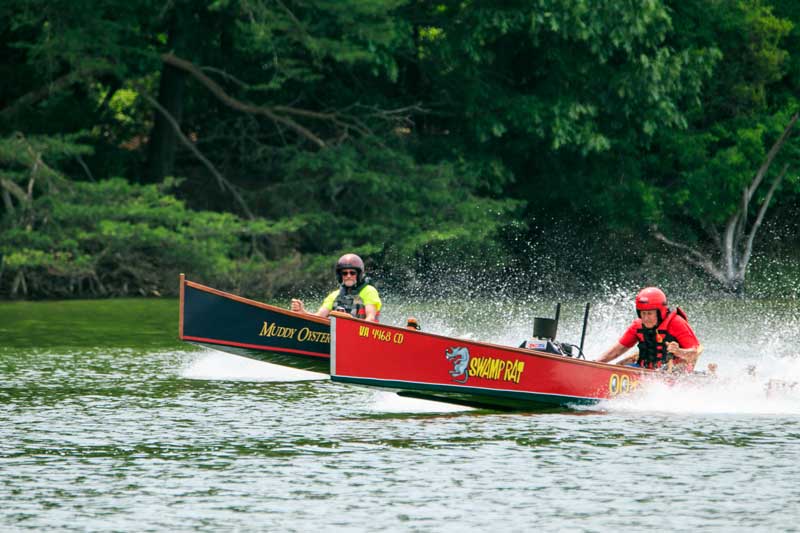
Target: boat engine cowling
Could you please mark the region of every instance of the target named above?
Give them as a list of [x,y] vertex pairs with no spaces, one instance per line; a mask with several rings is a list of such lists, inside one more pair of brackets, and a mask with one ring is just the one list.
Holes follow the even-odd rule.
[[557,318],[552,319],[550,318],[535,317],[533,325],[533,338],[554,340],[556,337],[558,325]]
[[535,317],[533,327],[533,338],[524,343],[525,348],[554,354],[563,355],[562,351],[555,340],[558,324],[557,319]]
[[535,317],[533,327],[533,338],[522,343],[519,347],[570,357],[585,358],[582,350],[588,316],[589,305],[587,302],[585,310],[582,337],[580,346],[564,342],[560,342],[555,340],[558,327],[558,322],[560,311],[560,304],[557,305],[555,318],[551,318]]
[[562,355],[564,355],[558,342],[547,339],[540,339],[534,338],[524,342],[522,347],[527,349]]

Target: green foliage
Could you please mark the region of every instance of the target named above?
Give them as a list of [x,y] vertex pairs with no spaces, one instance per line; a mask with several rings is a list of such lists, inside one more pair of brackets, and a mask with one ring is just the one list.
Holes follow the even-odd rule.
[[131,63],[119,59],[128,54],[141,55],[141,36],[137,35],[144,21],[158,4],[150,2],[124,2],[117,0],[9,0],[10,16],[6,20],[7,28],[20,38],[11,40],[10,47],[25,49],[29,64],[42,79],[50,80],[66,72],[75,71],[86,75],[103,72],[113,72],[123,76],[130,72],[127,68]]
[[407,23],[392,14],[408,0],[386,0],[365,2],[357,0],[318,0],[311,2],[256,2],[231,0],[224,2],[215,2],[209,10],[213,13],[226,13],[233,17],[235,27],[230,29],[233,47],[242,65],[242,69],[252,81],[247,89],[271,92],[287,89],[294,90],[306,84],[318,84],[338,75],[337,70],[365,67],[371,76],[386,76],[391,80],[397,80],[398,67],[392,51],[408,39]]
[[[617,231],[635,227],[644,236],[653,224],[685,242],[714,246],[713,237],[738,207],[744,187],[750,184],[770,148],[799,107],[795,96],[782,90],[782,84],[796,84],[800,79],[788,77],[786,39],[795,27],[791,21],[776,17],[766,3],[758,1],[716,1],[669,2],[670,30],[664,37],[664,45],[682,51],[689,68],[673,77],[679,85],[688,82],[693,89],[676,101],[682,105],[686,129],[679,123],[648,126],[649,121],[642,122],[643,128],[653,130],[647,143],[631,138],[629,143],[614,146],[610,152],[570,162],[560,159],[548,167],[557,175],[571,174],[560,183],[573,182],[578,192],[560,200],[602,217]],[[792,138],[779,155],[755,199],[760,201],[782,165],[796,158],[798,144]],[[796,202],[791,170],[787,181],[773,203]],[[555,187],[562,194],[567,191],[566,185]]]
[[36,199],[30,209],[35,215],[28,226],[18,227],[6,216],[5,225],[10,227],[4,231],[0,240],[0,252],[5,256],[3,285],[8,289],[13,280],[24,278],[28,296],[58,295],[65,296],[95,295],[156,294],[173,290],[177,274],[183,270],[227,284],[239,258],[247,253],[247,237],[260,235],[272,229],[263,221],[245,222],[229,214],[190,211],[179,201],[165,193],[171,184],[140,186],[116,178],[97,183],[77,182],[61,189],[57,195],[43,194]]
[[[430,56],[431,76],[442,84],[450,105],[462,106],[473,127],[475,141],[480,144],[514,143],[516,137],[521,135],[557,150],[565,146],[584,154],[609,150],[618,142],[627,142],[634,136],[651,137],[658,128],[680,126],[686,123],[679,105],[682,98],[695,97],[716,56],[713,52],[694,48],[674,50],[665,43],[672,24],[667,9],[658,1],[632,3],[547,0],[531,3],[498,4],[486,2],[447,2],[445,11],[430,10],[431,25],[441,28],[445,37],[430,43],[426,58]],[[458,64],[459,68],[441,69],[446,64]]]
[[[3,257],[0,289],[13,295],[20,293],[30,296],[59,296],[149,294],[172,290],[178,271],[188,270],[224,282],[236,268],[237,259],[245,255],[249,245],[246,238],[295,229],[293,225],[268,223],[262,220],[244,222],[230,213],[195,212],[187,209],[183,202],[166,193],[178,183],[171,179],[161,185],[138,186],[119,178],[109,179],[97,183],[69,181],[44,162],[71,154],[86,153],[87,148],[68,139],[32,138],[16,137],[0,141],[0,167],[2,174],[16,180],[26,195],[20,198],[9,195],[10,185],[4,181],[5,204],[0,239],[0,253]],[[26,169],[28,172],[7,172],[14,169]]]
[[[758,0],[737,2],[701,2],[676,4],[677,13],[687,22],[677,28],[677,40],[692,40],[699,45],[712,44],[721,50],[723,58],[717,66],[699,105],[692,110],[689,130],[659,134],[660,158],[656,161],[659,167],[647,167],[647,181],[659,189],[662,226],[674,225],[677,231],[690,238],[702,240],[703,234],[696,231],[700,228],[720,228],[738,207],[743,190],[749,186],[772,146],[789,122],[792,115],[800,110],[796,97],[772,89],[784,81],[789,53],[781,45],[794,27],[792,22],[775,16],[770,7]],[[779,154],[755,199],[759,203],[784,163],[795,161],[800,144],[791,139]],[[794,202],[797,198],[791,187],[791,175],[777,202]],[[706,12],[699,13],[700,3]]]
[[[611,235],[607,247],[628,254],[627,237],[640,241],[655,224],[691,243],[710,244],[714,229],[727,220],[766,154],[797,108],[800,85],[800,9],[794,0],[647,0],[632,2],[572,0],[414,2],[409,0],[234,0],[155,2],[10,0],[0,5],[0,77],[0,195],[2,199],[0,295],[148,294],[169,292],[179,269],[221,287],[267,296],[330,283],[330,262],[343,251],[358,251],[387,279],[410,280],[403,273],[446,259],[464,268],[526,263],[530,240],[568,230],[574,246],[586,235]],[[173,138],[158,131],[153,99],[168,109],[186,140],[164,166],[182,179],[164,182],[144,172]],[[797,169],[792,169],[774,201],[777,220],[791,220],[800,189]],[[190,62],[225,92],[226,100],[191,74],[164,65],[162,53]],[[766,182],[785,164],[797,160],[799,144],[792,138],[780,153]],[[588,246],[607,260],[624,254]]]
[[[408,254],[431,241],[461,239],[478,242],[489,237],[495,229],[507,222],[520,203],[509,200],[497,200],[477,197],[469,192],[480,182],[482,175],[467,166],[446,163],[419,165],[403,153],[380,146],[347,146],[313,155],[299,154],[286,164],[287,187],[293,187],[298,193],[295,202],[288,198],[280,207],[290,213],[305,211],[312,202],[317,208],[317,217],[307,220],[308,226],[301,232],[307,240],[306,249],[343,249],[372,242],[385,243],[389,247],[397,247]],[[299,182],[297,176],[305,176],[307,181]]]

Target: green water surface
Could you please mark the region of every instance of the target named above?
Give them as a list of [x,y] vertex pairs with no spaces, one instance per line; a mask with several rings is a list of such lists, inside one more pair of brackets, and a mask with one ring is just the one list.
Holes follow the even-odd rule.
[[115,300],[86,300],[43,302],[0,302],[0,347],[25,349],[34,347],[43,348],[51,347],[66,348],[91,347],[123,347],[143,350],[185,347],[178,339],[178,299],[119,299]]
[[[302,531],[797,531],[800,520],[800,395],[767,396],[760,381],[742,377],[745,366],[757,363],[761,375],[800,381],[800,366],[794,335],[800,325],[797,302],[691,302],[685,306],[706,348],[705,361],[716,361],[724,378],[711,390],[659,390],[586,410],[542,414],[477,411],[401,398],[394,394],[333,383],[326,379],[291,381],[279,368],[178,342],[178,302],[172,299],[129,299],[125,300],[0,303],[0,532],[34,531]],[[459,302],[437,307],[392,301],[385,314],[386,323],[399,323],[413,313],[427,330],[513,345],[529,334],[533,310],[508,312],[505,306]],[[596,353],[617,339],[631,319],[630,301],[613,296],[596,304],[587,337],[587,352]],[[558,335],[574,342],[580,336],[582,302],[567,302]]]

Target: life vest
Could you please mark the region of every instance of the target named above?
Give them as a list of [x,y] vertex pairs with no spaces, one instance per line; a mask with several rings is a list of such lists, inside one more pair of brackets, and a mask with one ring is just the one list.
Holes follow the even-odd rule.
[[688,316],[679,308],[675,308],[656,328],[646,328],[642,326],[636,331],[639,353],[636,364],[641,367],[651,369],[659,369],[666,365],[675,358],[673,354],[667,351],[666,346],[667,342],[677,342],[677,339],[667,331],[671,322],[676,315],[680,315],[686,321]]
[[[345,312],[356,318],[366,319],[366,308],[360,296],[361,290],[367,286],[367,282],[363,281],[350,289],[341,284],[339,292],[333,304],[333,310]],[[375,315],[377,320],[379,312]]]

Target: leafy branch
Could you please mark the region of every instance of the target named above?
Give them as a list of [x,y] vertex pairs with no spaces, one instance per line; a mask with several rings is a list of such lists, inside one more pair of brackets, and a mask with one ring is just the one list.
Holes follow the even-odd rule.
[[[660,242],[685,253],[685,259],[700,268],[724,287],[736,293],[741,293],[748,265],[751,259],[756,235],[761,226],[768,208],[777,189],[783,180],[789,169],[789,163],[785,164],[772,182],[767,192],[758,206],[756,217],[748,229],[749,210],[757,189],[762,183],[776,157],[787,141],[800,115],[795,113],[771,148],[749,184],[743,189],[739,205],[727,220],[722,238],[714,238],[719,258],[716,262],[711,255],[698,248],[674,241],[666,236],[654,226],[652,235]],[[713,236],[719,236],[718,232],[708,231]]]

